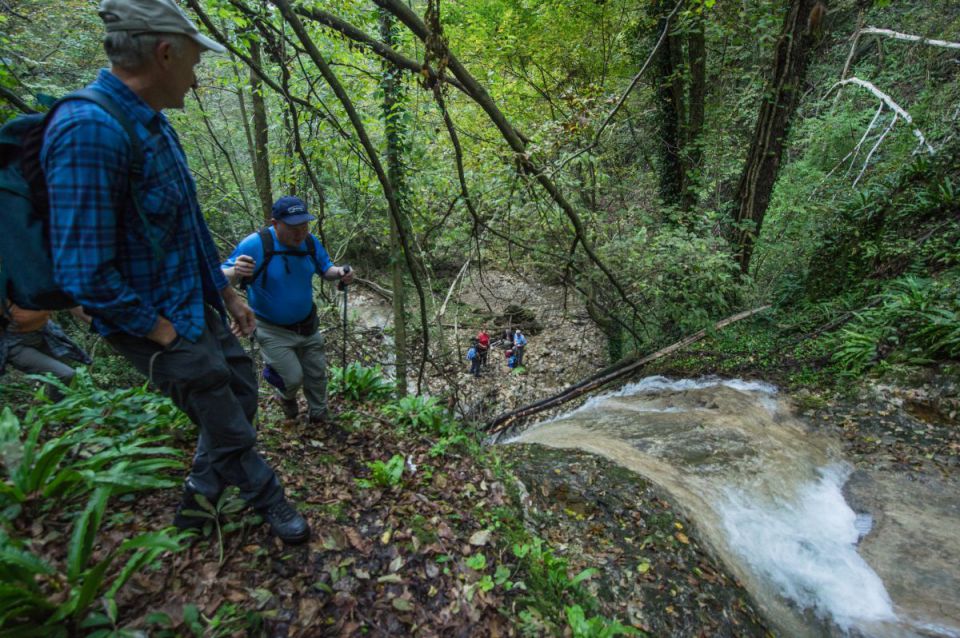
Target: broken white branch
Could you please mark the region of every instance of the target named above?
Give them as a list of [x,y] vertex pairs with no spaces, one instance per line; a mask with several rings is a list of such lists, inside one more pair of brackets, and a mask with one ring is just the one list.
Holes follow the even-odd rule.
[[844,161],[849,157],[851,158],[850,165],[847,171],[847,175],[853,167],[858,154],[865,141],[872,131],[884,109],[884,105],[881,101],[876,113],[864,133],[855,147],[844,159]]
[[442,305],[435,315],[433,320],[435,322],[444,316],[448,303],[453,292],[461,278],[467,270],[471,260],[468,258],[461,268],[450,287],[447,293]]
[[869,166],[869,162],[875,152],[879,147],[882,142],[898,120],[898,116],[895,112],[890,122],[871,149],[864,161],[863,167],[857,177],[853,182],[852,187],[855,188],[857,184],[863,176]]
[[897,32],[892,30],[872,27],[868,27],[861,30],[860,34],[867,35],[880,35],[903,41],[914,42],[929,45],[952,49],[960,49],[960,43],[934,39],[930,39],[919,36]]
[[[854,77],[840,81],[833,85],[828,93],[834,89],[840,87],[850,84],[856,85],[869,91],[879,99],[909,124],[913,123],[912,117],[887,94],[883,92],[870,82]],[[913,133],[918,140],[920,146],[925,146],[929,154],[935,154],[933,147],[927,142],[925,137],[919,129],[914,128]]]

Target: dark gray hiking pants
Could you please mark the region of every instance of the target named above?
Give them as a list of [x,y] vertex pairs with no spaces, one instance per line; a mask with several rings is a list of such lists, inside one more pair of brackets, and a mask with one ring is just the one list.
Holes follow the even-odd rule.
[[197,450],[188,480],[190,487],[213,500],[230,484],[239,487],[242,497],[256,508],[267,507],[283,498],[283,490],[274,472],[255,448],[256,434],[253,424],[257,408],[257,384],[252,362],[236,338],[228,331],[217,313],[207,307],[205,329],[195,344],[181,337],[165,348],[145,338],[119,333],[106,337],[112,346],[126,358],[181,409],[200,428]]

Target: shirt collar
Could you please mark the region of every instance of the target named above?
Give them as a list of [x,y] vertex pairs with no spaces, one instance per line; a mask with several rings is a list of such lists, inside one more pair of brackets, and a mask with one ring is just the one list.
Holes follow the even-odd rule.
[[137,120],[150,130],[155,124],[156,118],[161,122],[165,121],[164,116],[149,105],[108,69],[101,69],[93,86],[106,92],[112,97]]

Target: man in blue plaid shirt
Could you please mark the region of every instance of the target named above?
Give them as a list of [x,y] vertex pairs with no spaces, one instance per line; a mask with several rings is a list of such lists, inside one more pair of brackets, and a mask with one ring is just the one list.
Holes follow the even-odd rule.
[[[46,129],[41,157],[50,199],[50,240],[57,281],[92,316],[95,329],[189,415],[200,431],[197,451],[174,522],[179,528],[201,527],[204,520],[188,513],[198,509],[198,493],[214,503],[227,485],[238,485],[242,496],[263,515],[275,534],[290,544],[308,540],[309,526],[287,501],[277,476],[256,449],[254,422],[257,406],[257,385],[251,360],[225,324],[226,312],[235,320],[235,332],[249,336],[256,324],[252,311],[228,284],[219,267],[219,257],[199,208],[195,186],[176,133],[161,111],[165,108],[183,108],[186,93],[196,82],[194,71],[203,50],[223,52],[225,48],[202,35],[172,0],[102,0],[99,13],[106,25],[105,49],[112,65],[89,87],[108,96],[134,125],[146,158],[142,177],[130,177],[131,141],[118,121],[93,102],[71,101],[59,106]],[[131,179],[136,179],[139,202],[146,224],[132,204]]]

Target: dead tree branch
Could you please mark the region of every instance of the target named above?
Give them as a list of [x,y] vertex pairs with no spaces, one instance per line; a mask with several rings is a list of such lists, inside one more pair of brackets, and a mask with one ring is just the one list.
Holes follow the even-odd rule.
[[[649,363],[690,345],[706,336],[707,330],[703,329],[669,346],[637,360],[629,360],[611,370],[603,371],[597,376],[570,387],[556,395],[499,416],[490,421],[484,428],[492,434],[496,434],[518,421],[571,400],[633,373]],[[742,312],[717,322],[711,330],[718,330],[768,309],[771,305],[765,305],[751,310]]]
[[930,39],[919,36],[893,31],[894,30],[872,27],[866,27],[859,32],[863,35],[878,35],[888,37],[896,40],[912,42],[933,46],[951,49],[960,49],[960,43],[934,39]]
[[[827,95],[835,89],[849,84],[853,84],[869,91],[879,99],[896,114],[910,124],[914,123],[912,117],[887,94],[880,90],[870,82],[854,77],[852,77],[835,83],[828,91]],[[935,151],[932,146],[928,143],[922,132],[915,127],[912,132],[919,142],[917,151],[922,147],[926,147],[929,154],[934,155]]]

